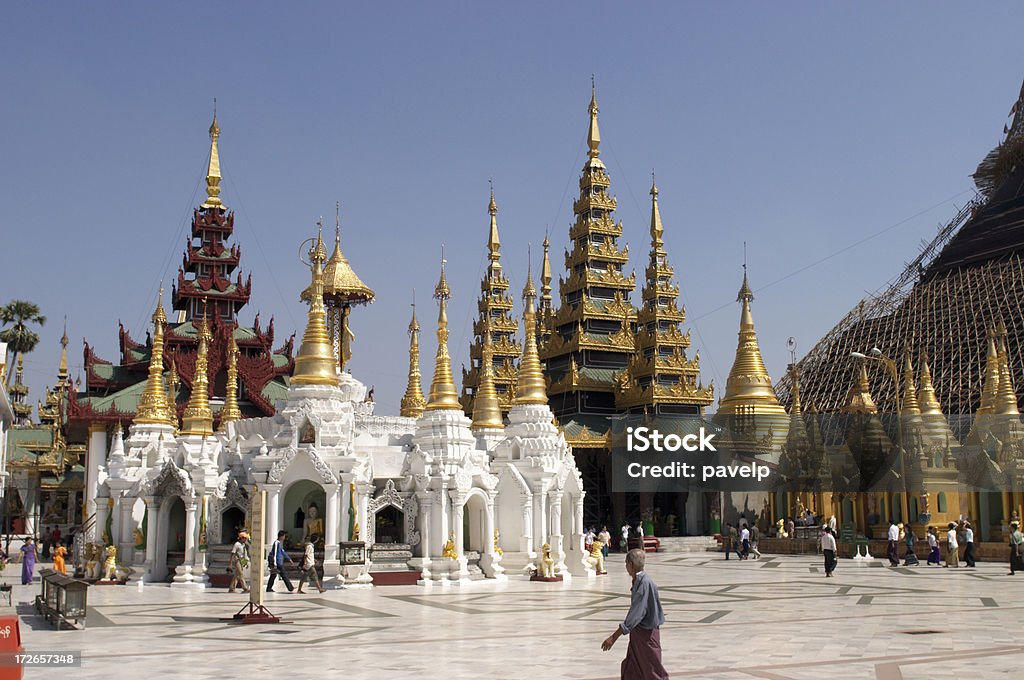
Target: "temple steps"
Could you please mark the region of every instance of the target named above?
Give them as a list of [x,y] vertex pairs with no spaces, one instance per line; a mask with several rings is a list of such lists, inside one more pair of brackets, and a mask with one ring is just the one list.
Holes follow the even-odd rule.
[[710,536],[659,537],[660,543],[659,552],[680,553],[700,553],[710,551],[718,551],[720,547],[714,537]]

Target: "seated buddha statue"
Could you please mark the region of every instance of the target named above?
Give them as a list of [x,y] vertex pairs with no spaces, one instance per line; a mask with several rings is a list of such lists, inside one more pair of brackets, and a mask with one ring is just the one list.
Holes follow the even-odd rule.
[[319,517],[318,507],[315,503],[311,503],[307,510],[305,519],[303,523],[303,540],[308,540],[311,536],[316,535],[322,538],[325,535],[323,519]]

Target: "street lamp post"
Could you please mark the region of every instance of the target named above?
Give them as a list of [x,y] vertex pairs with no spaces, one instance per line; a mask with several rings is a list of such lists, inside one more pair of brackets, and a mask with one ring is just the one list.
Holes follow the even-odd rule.
[[851,352],[852,357],[860,359],[877,361],[883,365],[892,379],[895,393],[895,401],[897,420],[897,454],[899,458],[900,473],[903,487],[902,500],[902,515],[909,528],[912,521],[909,514],[909,492],[907,484],[907,469],[904,459],[901,394],[900,390],[898,369],[895,360],[887,356],[878,347],[873,347],[867,354],[856,352]]

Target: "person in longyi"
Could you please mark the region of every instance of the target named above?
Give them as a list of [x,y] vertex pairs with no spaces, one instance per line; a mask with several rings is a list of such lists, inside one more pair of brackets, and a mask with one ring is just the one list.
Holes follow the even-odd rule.
[[602,649],[607,652],[623,634],[630,636],[626,657],[621,662],[620,680],[667,680],[669,676],[662,663],[662,651],[660,641],[660,627],[665,621],[663,609],[659,599],[657,586],[644,570],[646,553],[640,549],[633,549],[627,553],[625,561],[626,570],[632,578],[631,605],[624,621],[616,628],[615,632],[603,641]]

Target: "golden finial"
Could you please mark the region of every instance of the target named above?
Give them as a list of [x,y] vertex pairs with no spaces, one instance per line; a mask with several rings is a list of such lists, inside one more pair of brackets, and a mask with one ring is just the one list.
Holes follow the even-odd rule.
[[772,387],[771,379],[764,364],[757,339],[750,304],[753,298],[748,281],[746,267],[744,262],[743,282],[737,299],[741,304],[741,315],[738,342],[734,363],[728,376],[725,393],[720,402],[718,414],[765,413],[784,414],[785,410],[779,402]]
[[598,115],[599,109],[596,100],[596,87],[592,76],[592,97],[589,106],[590,122],[588,132],[588,156],[593,159],[597,158],[600,153],[599,146],[601,142],[598,124]]
[[904,353],[903,381],[904,379],[904,393],[902,401],[902,415],[920,415],[921,411],[919,402],[916,395],[916,391],[914,380],[913,369],[909,349]]
[[1000,322],[999,335],[1000,340],[997,347],[999,356],[999,381],[995,406],[995,413],[999,415],[1020,416],[1012,375],[1009,364],[1007,336],[1005,325]]
[[306,327],[301,345],[294,362],[294,371],[291,382],[296,385],[322,385],[337,386],[339,382],[337,363],[331,341],[326,329],[324,299],[324,273],[323,266],[326,259],[326,250],[322,237],[323,218],[318,221],[318,233],[308,252],[310,263],[312,282],[308,290],[310,304]]
[[493,351],[490,325],[486,322],[484,330],[484,340],[480,368],[480,378],[473,400],[472,429],[500,429],[504,427],[499,401],[493,378]]
[[176,352],[172,351],[170,353],[169,379],[168,384],[167,402],[169,409],[169,414],[172,424],[177,425],[177,415],[176,402],[180,380],[177,372],[176,363]]
[[552,278],[552,271],[549,256],[550,241],[546,233],[543,243],[543,255],[541,276],[542,290],[549,298],[550,296]]
[[134,422],[142,424],[174,425],[174,416],[167,399],[167,394],[163,376],[164,330],[167,319],[162,304],[163,287],[161,286],[152,319],[154,330],[147,382],[139,401]]
[[652,186],[650,192],[652,199],[652,206],[650,232],[654,248],[657,250],[663,245],[663,234],[664,230],[662,222],[658,200],[659,191],[654,178],[654,174],[652,171]]
[[851,414],[877,414],[877,407],[871,395],[865,358],[858,362],[856,381],[849,391],[846,404],[842,409],[842,413]]
[[61,348],[61,355],[58,368],[58,382],[62,385],[66,384],[68,376],[67,347],[69,343],[66,330],[67,326],[65,315],[64,320],[64,327],[62,336],[60,340]]
[[527,280],[523,290],[524,306],[524,333],[525,337],[516,388],[515,404],[547,404],[546,384],[539,358],[536,336],[536,311],[535,306],[536,290],[533,283],[531,267],[528,263],[528,271]]
[[488,212],[490,216],[490,228],[488,242],[489,258],[492,263],[496,263],[500,258],[500,244],[497,221],[496,217],[498,210],[495,200],[493,186],[493,182],[491,182],[490,199],[488,207]]
[[238,372],[237,363],[240,354],[234,334],[235,329],[231,327],[227,355],[227,371],[226,392],[224,405],[221,411],[220,429],[226,431],[226,426],[228,422],[236,421],[242,418],[238,402]]
[[223,203],[219,197],[221,192],[220,183],[222,177],[220,169],[218,143],[220,132],[216,114],[216,100],[214,100],[214,113],[213,120],[209,129],[211,144],[207,176],[207,191],[208,195],[201,207],[205,209],[217,208],[224,209]]
[[207,436],[213,434],[213,417],[209,402],[208,353],[211,336],[207,322],[206,300],[204,300],[203,316],[197,329],[198,347],[190,397],[183,414],[183,425],[182,430],[184,435]]
[[401,401],[400,408],[400,416],[417,418],[422,415],[426,402],[422,392],[421,379],[419,363],[419,339],[420,325],[417,319],[415,309],[415,301],[412,305],[412,317],[408,329],[410,337],[410,348],[409,352],[410,362],[407,384],[407,389]]
[[980,406],[977,410],[977,414],[991,414],[995,412],[1000,376],[1000,363],[996,341],[996,328],[987,326],[987,351],[984,375],[984,382],[980,402]]
[[434,296],[439,302],[439,312],[437,334],[438,347],[436,357],[434,374],[426,410],[462,410],[451,369],[450,358],[447,343],[449,333],[446,309],[447,301],[451,296],[445,274],[445,263],[442,244],[441,274]]
[[927,353],[922,353],[921,362],[920,387],[918,391],[917,399],[921,414],[928,416],[938,415],[942,417],[942,408],[937,398],[933,384]]

